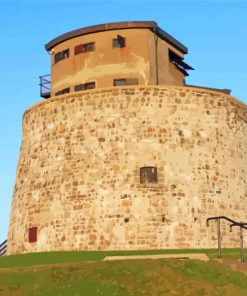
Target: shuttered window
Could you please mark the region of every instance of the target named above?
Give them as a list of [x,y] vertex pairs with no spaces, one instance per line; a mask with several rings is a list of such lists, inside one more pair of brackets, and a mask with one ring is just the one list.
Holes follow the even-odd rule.
[[36,242],[37,242],[37,227],[31,227],[30,229],[29,227],[28,234],[28,239],[29,243]]

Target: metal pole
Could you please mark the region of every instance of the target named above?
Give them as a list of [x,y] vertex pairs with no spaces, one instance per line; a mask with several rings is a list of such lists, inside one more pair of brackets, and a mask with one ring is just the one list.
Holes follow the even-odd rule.
[[220,220],[218,217],[217,222],[217,230],[218,246],[218,258],[222,258],[221,245],[221,239],[220,224]]
[[240,254],[241,262],[244,262],[243,247],[243,229],[240,225]]

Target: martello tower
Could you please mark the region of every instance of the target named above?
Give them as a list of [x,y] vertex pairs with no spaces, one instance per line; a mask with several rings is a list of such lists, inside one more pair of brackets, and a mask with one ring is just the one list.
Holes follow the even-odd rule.
[[[187,48],[152,22],[121,22],[94,26],[76,30],[57,37],[45,46],[51,56],[51,89],[48,77],[41,77],[41,95],[46,99],[26,110],[23,120],[23,137],[12,205],[8,239],[8,254],[42,251],[67,250],[113,250],[179,248],[202,248],[215,247],[215,232],[213,227],[206,230],[205,221],[208,216],[229,215],[238,220],[247,220],[247,138],[247,109],[245,105],[229,95],[229,91],[212,89],[185,85],[186,72],[193,69],[183,61]],[[238,239],[232,234],[225,238],[225,246],[234,246]]]

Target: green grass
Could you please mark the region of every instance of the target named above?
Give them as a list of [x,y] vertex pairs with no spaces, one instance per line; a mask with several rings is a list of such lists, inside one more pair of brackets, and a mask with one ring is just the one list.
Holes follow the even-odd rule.
[[[144,251],[102,251],[33,253],[28,254],[0,257],[0,296],[36,296],[40,295],[49,296],[79,296],[83,295],[88,296],[100,295],[105,296],[118,295],[116,296],[161,295],[202,296],[206,295],[219,296],[247,296],[247,276],[241,273],[232,271],[229,267],[211,260],[207,263],[196,260],[177,260],[167,259],[149,260],[101,261],[105,256],[114,255],[127,255],[148,254],[205,253],[212,259],[217,258],[217,249],[200,249],[198,250],[166,250]],[[223,258],[239,259],[239,249],[223,249]]]
[[[57,252],[35,253],[16,255],[10,256],[0,257],[0,269],[3,268],[20,267],[38,265],[43,265],[61,263],[67,263],[89,261],[98,261],[102,260],[105,256],[124,255],[160,254],[197,253],[203,253],[207,254],[210,259],[217,258],[217,249],[187,249],[181,250],[177,249],[175,250],[154,250],[146,251],[148,250],[128,251],[98,251],[64,252]],[[223,249],[222,253],[224,258],[239,259],[239,249]]]
[[151,296],[155,295],[160,296],[164,295],[199,296],[213,295],[217,296],[246,296],[247,286],[247,277],[243,274],[233,271],[228,267],[213,261],[207,263],[196,260],[179,260],[165,259],[153,260],[148,259],[144,260],[109,261],[111,262],[102,261],[71,263],[67,263],[35,267],[13,268],[9,270],[0,269],[0,296],[36,296],[40,295],[49,296],[79,296],[83,295],[88,296],[111,296],[146,295]]

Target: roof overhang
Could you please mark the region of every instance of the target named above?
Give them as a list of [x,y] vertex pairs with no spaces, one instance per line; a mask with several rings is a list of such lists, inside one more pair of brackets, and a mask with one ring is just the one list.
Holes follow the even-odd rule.
[[54,47],[59,44],[65,41],[79,36],[86,35],[94,33],[113,30],[141,28],[146,29],[150,29],[161,38],[183,53],[186,54],[188,51],[187,47],[174,38],[159,27],[156,22],[152,21],[131,21],[127,22],[118,22],[96,25],[77,29],[61,35],[52,40],[45,45],[46,50],[49,51]]

